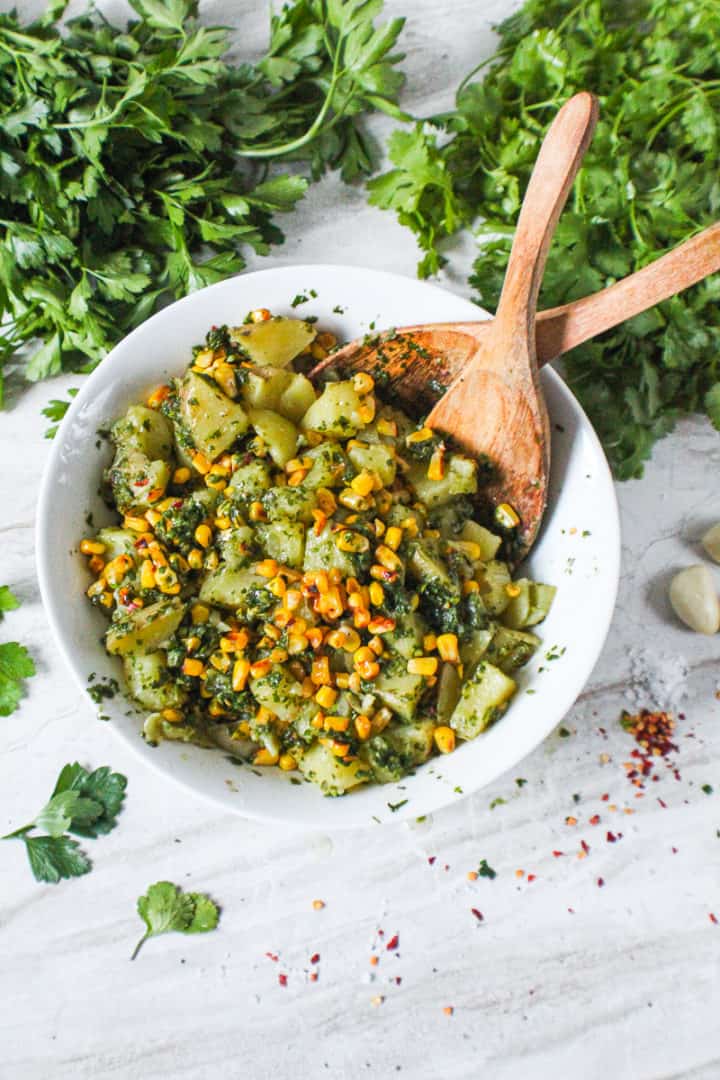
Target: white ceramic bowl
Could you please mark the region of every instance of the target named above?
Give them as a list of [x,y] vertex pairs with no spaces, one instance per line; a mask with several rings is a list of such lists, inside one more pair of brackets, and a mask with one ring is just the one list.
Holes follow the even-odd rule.
[[[101,711],[110,718],[110,727],[163,775],[247,817],[330,829],[415,818],[472,793],[518,763],[558,724],[584,686],[599,656],[611,620],[619,575],[620,538],[616,501],[606,459],[588,419],[557,374],[546,368],[542,378],[553,429],[550,497],[542,532],[527,564],[528,575],[559,587],[551,613],[539,629],[544,644],[537,657],[519,676],[520,689],[507,714],[491,730],[447,756],[437,757],[397,784],[368,786],[339,799],[326,799],[314,785],[291,783],[292,774],[234,766],[223,753],[171,742],[152,748],[140,738],[142,717],[122,694],[102,703]],[[101,640],[106,620],[84,598],[89,576],[77,542],[87,530],[86,515],[91,511],[96,527],[113,520],[98,494],[101,471],[111,451],[95,434],[156,385],[186,368],[192,344],[202,341],[209,325],[240,322],[248,310],[263,305],[277,314],[314,315],[341,340],[356,338],[371,329],[421,322],[476,319],[483,316],[476,306],[435,286],[388,273],[342,266],[307,265],[249,273],[196,292],[158,313],[123,340],[86,381],[57,433],[40,492],[37,532],[38,573],[46,611],[61,652],[80,686],[87,690],[89,673],[122,679],[119,661],[106,655]],[[315,293],[309,302],[293,310],[294,296]],[[550,649],[563,655],[550,663],[543,658]]]

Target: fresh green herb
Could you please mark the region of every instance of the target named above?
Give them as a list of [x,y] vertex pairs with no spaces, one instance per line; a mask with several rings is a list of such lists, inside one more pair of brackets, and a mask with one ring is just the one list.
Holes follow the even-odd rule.
[[558,730],[559,737],[563,738],[567,738],[571,736],[571,731],[567,728],[565,726],[561,726]]
[[[113,773],[109,767],[102,767],[91,773],[78,764],[66,764],[59,775],[51,797],[32,822],[7,835],[1,839],[21,839],[25,844],[30,865],[36,880],[53,883],[90,872],[92,864],[77,842],[64,834],[68,832],[87,838],[96,838],[109,832],[115,827],[124,798],[127,781],[121,774]],[[48,835],[34,836],[27,835],[37,828]]]
[[[65,401],[58,399],[51,399],[47,406],[41,410],[42,414],[50,420],[54,422],[45,432],[45,439],[53,439],[57,432],[59,426],[59,422],[63,419],[70,406],[71,401]],[[75,397],[80,390],[77,388],[71,388],[66,392],[71,399]]]
[[188,934],[209,932],[217,928],[220,912],[218,907],[209,896],[199,893],[184,893],[181,888],[169,882],[161,881],[149,887],[146,894],[138,898],[137,909],[146,927],[146,931],[134,949],[131,959],[135,959],[144,943],[150,938],[169,932],[179,932]]
[[524,778],[516,778],[515,781],[516,784],[520,789],[526,785],[528,781]]
[[268,50],[256,65],[228,63],[229,31],[199,24],[197,0],[132,0],[138,18],[125,27],[113,25],[95,6],[61,25],[66,3],[52,0],[43,16],[24,24],[14,10],[0,14],[0,291],[0,372],[17,369],[31,382],[64,371],[90,371],[117,340],[168,301],[242,270],[247,248],[261,255],[283,239],[274,216],[292,210],[307,188],[307,178],[278,170],[277,162],[295,162],[314,177],[337,167],[346,181],[373,171],[373,152],[362,128],[363,115],[378,110],[402,120],[396,101],[403,79],[395,50],[403,19],[373,25],[382,5],[374,0],[293,0],[271,18]]
[[489,808],[492,810],[498,806],[506,804],[506,800],[501,797],[496,797],[490,802]]
[[0,587],[0,619],[1,621],[5,613],[17,609],[20,605],[20,601],[17,599],[8,586],[4,585]]
[[701,790],[707,795],[712,795],[714,791],[713,786],[709,784],[702,784]]
[[480,861],[477,873],[479,877],[483,877],[491,879],[496,879],[497,873],[487,862],[483,857]]
[[[436,272],[443,262],[442,242],[458,229],[476,225],[480,250],[471,279],[480,303],[491,308],[497,303],[521,200],[543,136],[558,107],[578,90],[589,89],[600,97],[600,121],[566,209],[556,230],[542,287],[541,307],[556,306],[593,292],[647,264],[717,218],[717,158],[720,151],[718,8],[703,0],[531,0],[499,27],[499,50],[481,78],[475,70],[459,86],[455,109],[393,135],[388,146],[393,169],[369,183],[371,202],[392,211],[414,232],[423,255],[419,270],[422,277]],[[570,353],[566,360],[568,378],[599,432],[619,478],[639,476],[656,440],[672,429],[679,415],[705,407],[714,425],[720,429],[720,278],[716,275]]]
[[395,812],[402,807],[407,804],[408,800],[407,798],[395,804],[387,803],[388,807],[391,811],[391,812]]

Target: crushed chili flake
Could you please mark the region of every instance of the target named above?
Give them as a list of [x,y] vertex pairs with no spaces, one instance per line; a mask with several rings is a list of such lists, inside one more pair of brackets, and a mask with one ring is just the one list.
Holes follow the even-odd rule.
[[370,960],[370,962],[369,960],[371,966],[377,966],[379,962],[379,959],[377,955],[371,955]]
[[536,875],[531,873],[530,872],[527,876],[527,880],[529,883],[534,881],[535,879],[536,881]]
[[577,825],[577,819],[573,816],[567,816],[565,819],[565,824],[569,826],[573,826]]
[[467,879],[470,881],[475,881],[477,880],[479,875],[476,871],[469,871],[467,874]]
[[674,854],[678,853],[678,849],[677,848],[673,846],[671,849],[672,853]]
[[603,801],[607,802],[609,799],[609,793],[604,793],[601,797],[601,801]]
[[516,869],[515,874],[516,878],[522,878],[526,875],[525,874],[524,870],[520,869]]
[[432,866],[435,862],[436,860],[436,856],[431,856],[427,858],[428,864]]
[[442,1011],[444,1015],[448,1016],[452,1016],[454,1012],[454,1007],[452,1006],[445,1006]]
[[664,801],[664,800],[658,797],[657,801],[662,808],[666,809],[667,805]]
[[265,952],[265,956],[271,960],[271,961],[276,962],[279,960],[279,956],[280,955],[269,952]]
[[386,943],[386,949],[389,951],[393,951],[398,947],[399,943],[399,936],[397,933]]
[[317,982],[318,980],[318,973],[316,972],[311,972],[309,976],[309,981],[313,982]]
[[278,981],[281,987],[286,987],[288,983],[288,978],[286,974],[280,973],[278,976]]
[[479,910],[475,908],[470,908],[471,912],[476,919],[476,920],[480,922],[484,921],[484,916]]
[[393,981],[394,981],[396,985],[401,985],[403,979],[399,976],[395,976]]
[[310,961],[311,964],[318,964],[320,960],[320,953],[316,953],[311,956]]
[[622,834],[615,835],[611,831],[607,831],[606,835],[606,839],[608,843],[614,843],[620,838]]
[[319,899],[315,899],[312,903],[313,910],[322,910],[326,906],[324,901]]
[[599,814],[595,814],[589,818],[589,823],[594,826],[599,824],[601,820]]
[[711,922],[715,925],[718,925],[718,920],[714,913],[710,912],[712,913],[709,913],[709,918]]
[[589,854],[590,850],[589,846],[584,839],[582,840],[581,841],[581,845],[583,852],[584,850],[585,855]]
[[603,878],[602,877],[598,877],[597,882],[598,887],[603,887],[605,883]]
[[558,857],[562,857],[564,854],[564,852],[557,850],[553,850],[552,853],[553,857],[558,858]]

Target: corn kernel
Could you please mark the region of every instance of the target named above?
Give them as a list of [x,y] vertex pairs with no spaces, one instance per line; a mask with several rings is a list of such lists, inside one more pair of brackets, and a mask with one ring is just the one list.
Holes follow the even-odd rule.
[[367,397],[359,407],[358,410],[358,416],[363,424],[369,424],[374,420],[376,411],[376,400],[372,397]]
[[359,372],[352,377],[352,384],[357,393],[362,395],[370,393],[374,389],[375,383],[373,378],[369,373],[363,372]]
[[140,583],[142,588],[148,590],[156,588],[156,581],[154,569],[152,562],[148,559],[147,559],[142,562],[140,576]]
[[443,725],[436,727],[433,733],[433,738],[438,750],[442,753],[451,753],[455,748],[455,732],[451,727]]
[[206,475],[211,470],[211,463],[205,455],[198,451],[191,453],[191,460],[196,471],[202,475]]
[[438,635],[437,642],[438,651],[442,660],[451,663],[459,663],[459,658],[458,639],[456,634],[452,633]]
[[349,486],[358,494],[363,497],[367,496],[372,492],[374,485],[374,481],[373,476],[369,471],[363,470],[352,479]]
[[190,635],[185,641],[185,646],[187,653],[193,652],[199,647],[201,643],[201,639],[195,635]]
[[256,573],[265,578],[270,579],[275,577],[278,572],[279,566],[276,560],[272,559],[265,559],[255,564],[254,568]]
[[328,731],[340,732],[340,733],[344,732],[348,729],[350,722],[349,717],[335,716],[326,716],[323,725],[324,729]]
[[444,461],[446,452],[444,444],[440,443],[433,452],[427,472],[427,478],[433,481],[437,481],[442,480],[445,474],[445,466]]
[[183,674],[194,677],[199,677],[204,673],[205,669],[204,664],[199,659],[187,658],[183,661],[182,670]]
[[311,726],[318,730],[322,730],[324,725],[325,717],[322,712],[318,712],[311,721]]
[[328,709],[332,707],[337,698],[337,692],[330,686],[324,685],[319,689],[315,695],[315,700],[321,708]]
[[337,510],[337,502],[335,496],[331,490],[327,488],[322,487],[316,490],[316,499],[318,507],[329,517]]
[[172,708],[164,708],[161,713],[163,719],[170,723],[181,723],[184,719],[182,711]]
[[316,341],[322,347],[329,350],[337,344],[337,339],[334,334],[327,332],[322,332],[317,335]]
[[395,572],[401,569],[403,565],[402,561],[392,549],[384,544],[380,544],[376,549],[375,556],[378,562],[385,568],[391,571]]
[[520,595],[521,591],[521,587],[517,584],[513,582],[509,582],[505,587],[506,594],[510,597],[514,598]]
[[[373,680],[380,674],[380,665],[375,661],[366,661],[356,666],[358,667],[354,674],[360,679],[367,681]],[[360,687],[358,685],[358,690],[359,692]]]
[[381,638],[377,636],[373,636],[368,643],[368,648],[377,656],[381,656],[384,651],[384,645]]
[[122,580],[133,566],[133,561],[131,557],[123,554],[118,556],[107,564],[104,569],[104,575],[108,583],[113,587],[117,586]]
[[435,675],[438,665],[438,659],[435,657],[416,657],[408,660],[407,665],[407,673],[426,677]]
[[392,711],[388,707],[384,706],[375,712],[372,718],[372,728],[375,733],[379,733],[386,728],[392,719],[393,715]]
[[148,510],[145,514],[146,521],[149,523],[150,528],[154,528],[161,519],[162,515],[159,511],[155,510]]
[[106,545],[99,541],[85,539],[80,542],[80,553],[87,555],[102,555],[106,550]]
[[253,521],[265,521],[267,516],[261,502],[257,501],[253,501],[250,505],[249,517]]
[[250,673],[253,678],[261,678],[268,674],[272,667],[272,663],[270,659],[264,658],[252,664],[250,669]]
[[254,309],[249,313],[249,319],[251,323],[258,323],[268,321],[271,317],[271,312],[266,308],[260,308]]
[[288,653],[286,649],[277,647],[271,651],[269,658],[273,664],[283,664],[288,658]]
[[362,496],[351,488],[345,488],[340,493],[338,497],[339,503],[349,509],[357,511],[364,511],[370,509],[373,504],[370,496]]
[[[329,668],[329,659],[325,656],[317,658],[313,661],[311,674],[310,677],[312,681],[316,686],[327,685],[331,685],[332,681]],[[307,635],[310,640],[310,630]]]
[[203,548],[208,548],[212,540],[212,532],[209,526],[205,524],[202,524],[197,526],[194,533],[194,538],[199,545]]
[[323,642],[324,638],[324,631],[319,627],[312,627],[307,630],[306,635],[313,650],[319,649]]
[[362,629],[367,627],[371,619],[371,616],[369,611],[365,609],[360,609],[355,611],[353,619],[354,626],[358,629]]
[[238,693],[242,692],[245,688],[250,671],[251,666],[248,660],[243,658],[238,658],[233,665],[232,678],[232,688],[234,692]]
[[360,715],[355,718],[354,723],[355,728],[358,738],[363,741],[367,740],[372,732],[372,724],[369,718],[364,715]]
[[424,426],[407,436],[405,441],[407,445],[411,445],[421,443],[429,440],[433,438],[433,431],[429,428]]
[[221,651],[212,654],[210,658],[210,664],[217,670],[225,674],[230,668],[232,662],[229,656]]
[[435,634],[430,633],[423,636],[423,649],[425,653],[429,653],[435,650],[437,646],[437,639]]
[[362,534],[349,529],[345,529],[336,536],[335,543],[337,547],[340,551],[352,553],[362,553],[368,551],[370,546],[369,540]]
[[394,420],[390,420],[385,418],[380,418],[377,423],[377,428],[378,434],[389,437],[396,437],[398,433],[398,429],[397,424]]
[[462,591],[464,595],[468,595],[479,592],[479,583],[473,580],[469,580],[464,582],[462,587]]
[[496,507],[494,516],[497,524],[506,529],[516,528],[520,523],[520,519],[514,508],[508,503],[501,503]]
[[310,352],[313,359],[319,361],[324,359],[328,355],[326,350],[320,345],[314,341],[310,348]]
[[387,529],[383,542],[394,551],[397,551],[403,539],[403,531],[400,527],[392,526]]
[[177,485],[183,485],[187,483],[191,476],[191,472],[189,468],[183,466],[176,469],[173,474],[172,479],[173,483]]
[[307,474],[308,470],[300,469],[289,475],[287,482],[288,486],[293,487],[297,487],[302,484]]
[[278,764],[279,768],[283,771],[292,771],[297,769],[297,763],[294,757],[288,753],[284,753],[279,757]]
[[254,756],[252,760],[254,766],[273,766],[278,764],[279,759],[279,755],[270,751],[266,748],[261,748]]
[[373,581],[369,587],[369,598],[372,605],[378,607],[382,605],[385,598],[383,589],[379,582]]
[[227,486],[227,479],[223,474],[217,471],[216,467],[213,467],[207,474],[205,477],[205,485],[212,490],[219,491],[223,491]]
[[214,380],[226,395],[231,398],[237,397],[237,385],[235,373],[232,367],[224,361],[216,364],[212,373]]
[[97,575],[103,570],[106,564],[104,559],[99,555],[94,555],[89,558],[88,566],[91,572]]
[[201,550],[196,548],[191,550],[188,554],[187,560],[190,568],[195,570],[202,569],[204,557]]
[[374,652],[367,646],[362,646],[353,653],[353,662],[355,666],[365,662],[372,662],[375,658]]
[[296,589],[288,589],[284,598],[284,605],[290,612],[295,610],[302,604],[302,593]]
[[123,527],[141,534],[146,532],[148,524],[144,517],[135,515],[125,515],[123,522]]

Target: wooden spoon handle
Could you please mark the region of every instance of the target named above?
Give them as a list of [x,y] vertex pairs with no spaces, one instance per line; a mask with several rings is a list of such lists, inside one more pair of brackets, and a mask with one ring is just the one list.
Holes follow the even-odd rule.
[[[503,287],[494,323],[496,339],[506,343],[518,334],[526,336],[534,343],[534,325],[537,300],[548,251],[557,222],[594,131],[598,112],[597,100],[591,93],[581,92],[570,99],[560,110],[545,136],[526,191],[518,221]],[[505,358],[497,355],[497,366],[505,364]]]
[[538,313],[536,323],[536,344],[538,365],[544,364],[577,346],[667,299],[720,270],[720,222],[707,228],[640,270],[588,297]]

